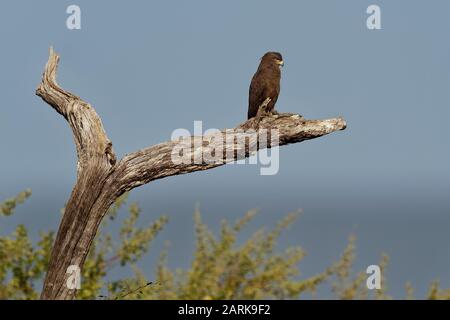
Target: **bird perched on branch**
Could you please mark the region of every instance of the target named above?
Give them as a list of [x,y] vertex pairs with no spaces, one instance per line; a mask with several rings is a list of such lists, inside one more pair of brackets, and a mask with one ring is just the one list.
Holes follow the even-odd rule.
[[283,59],[281,54],[277,52],[267,52],[262,58],[258,68],[252,79],[249,90],[249,95],[248,118],[249,119],[257,115],[259,107],[264,103],[267,98],[271,98],[265,109],[265,111],[271,113],[275,113],[275,107],[279,94],[280,90],[281,68],[284,64]]

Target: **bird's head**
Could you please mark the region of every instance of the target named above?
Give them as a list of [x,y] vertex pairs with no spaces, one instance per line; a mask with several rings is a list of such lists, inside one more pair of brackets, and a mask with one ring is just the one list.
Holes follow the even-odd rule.
[[264,54],[262,58],[261,57],[262,62],[275,65],[281,68],[282,67],[284,66],[284,62],[281,54],[277,52],[266,52],[268,53]]

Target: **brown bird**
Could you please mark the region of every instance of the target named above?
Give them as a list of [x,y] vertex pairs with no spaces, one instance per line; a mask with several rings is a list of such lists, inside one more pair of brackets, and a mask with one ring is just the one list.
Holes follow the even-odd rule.
[[275,107],[279,94],[280,90],[281,68],[284,64],[283,59],[281,54],[277,52],[268,52],[262,57],[258,68],[252,79],[249,90],[249,95],[248,118],[249,119],[256,116],[259,108],[267,98],[271,99],[266,108],[264,109],[268,112],[273,113],[275,112]]

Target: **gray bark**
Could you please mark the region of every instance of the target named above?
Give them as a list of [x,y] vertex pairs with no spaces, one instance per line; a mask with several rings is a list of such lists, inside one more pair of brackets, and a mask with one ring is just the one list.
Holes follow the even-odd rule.
[[[77,171],[77,180],[70,196],[53,246],[48,269],[40,299],[74,299],[77,291],[69,289],[66,284],[69,276],[66,271],[69,266],[76,265],[82,268],[98,228],[108,209],[120,195],[134,188],[152,181],[170,176],[211,169],[250,155],[251,147],[259,148],[257,141],[258,137],[250,139],[248,146],[242,151],[242,146],[233,141],[223,146],[223,161],[213,162],[204,161],[198,163],[174,164],[171,157],[173,149],[177,142],[169,141],[126,155],[123,159],[117,161],[111,142],[108,138],[101,121],[93,107],[75,95],[60,88],[56,82],[56,75],[59,57],[52,49],[40,84],[35,93],[65,118],[72,130],[77,151],[78,160]],[[338,130],[344,130],[346,126],[345,120],[339,117],[325,120],[306,120],[299,115],[291,114],[272,115],[259,112],[257,116],[231,129],[221,131],[227,134],[239,133],[251,129],[259,134],[263,129],[278,130],[280,146],[320,137]],[[202,151],[217,147],[218,141],[213,141],[207,136],[192,137],[192,145],[199,144],[206,147]],[[225,159],[226,151],[237,150],[232,159]],[[269,142],[268,148],[273,147]]]

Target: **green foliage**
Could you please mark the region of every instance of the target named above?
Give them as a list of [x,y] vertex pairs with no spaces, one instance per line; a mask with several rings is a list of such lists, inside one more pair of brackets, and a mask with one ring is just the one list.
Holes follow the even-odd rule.
[[427,298],[427,299],[434,300],[450,300],[450,289],[441,289],[439,283],[439,281],[434,281],[431,285],[429,291]]
[[[332,281],[332,289],[338,299],[347,300],[364,300],[369,298],[369,291],[366,286],[367,274],[363,271],[353,274],[352,269],[356,256],[355,252],[356,246],[356,236],[350,236],[348,244],[343,253],[339,261],[332,266],[333,271],[334,281]],[[386,293],[386,280],[384,276],[388,260],[388,255],[383,254],[378,265],[380,268],[382,277],[381,282],[381,289],[375,290],[374,294],[375,294],[374,298],[379,299],[391,299]]]
[[[277,254],[274,249],[277,240],[282,231],[294,221],[296,215],[289,215],[285,218],[270,232],[258,231],[242,245],[237,245],[237,233],[256,215],[253,210],[232,226],[223,220],[220,234],[217,238],[202,221],[199,211],[195,213],[196,251],[190,269],[171,271],[166,264],[167,251],[162,254],[156,273],[155,285],[149,286],[140,292],[129,295],[127,298],[158,299],[251,299],[274,298],[297,298],[301,292],[314,290],[319,283],[326,279],[328,273],[322,273],[314,277],[301,280],[293,279],[299,274],[297,264],[304,258],[304,251],[299,247],[290,248],[283,252]],[[147,279],[143,278],[138,281],[130,282],[136,287],[143,283],[148,283]]]
[[22,203],[28,198],[31,196],[31,191],[32,190],[28,189],[20,193],[15,197],[13,198],[7,199],[4,203],[0,204],[0,215],[8,216],[13,214],[15,209],[17,205]]
[[26,228],[20,224],[13,233],[11,237],[0,237],[0,299],[34,299],[39,296],[34,287],[35,282],[43,277],[47,268],[51,246],[53,242],[53,233],[51,232],[42,234],[36,247],[33,246],[28,236]]
[[117,251],[117,254],[120,259],[120,264],[123,266],[129,263],[136,263],[148,249],[150,243],[161,230],[168,221],[168,218],[164,216],[159,218],[150,227],[142,228],[137,228],[136,225],[138,219],[141,211],[137,204],[131,204],[129,208],[129,217],[124,222],[120,231],[120,236],[121,244]]
[[[109,219],[105,219],[91,248],[82,271],[82,288],[77,294],[78,299],[96,299],[105,285],[104,279],[108,271],[119,262],[122,266],[133,265],[148,251],[150,243],[168,221],[166,217],[161,217],[149,226],[141,228],[136,226],[141,212],[136,204],[131,204],[129,208],[129,217],[124,219],[120,233],[120,243],[115,243],[111,234],[103,231],[108,228],[108,222],[115,219],[119,211],[127,201],[127,195],[123,195],[111,208],[108,213]],[[42,233],[36,245],[33,245],[29,238],[26,227],[20,224],[11,236],[0,237],[0,299],[38,299],[40,287],[36,289],[37,284],[41,285],[47,269],[54,237],[54,232]],[[12,215],[17,204],[24,202],[32,192],[26,191],[0,205],[3,214]]]
[[[115,235],[109,230],[109,222],[115,222],[127,201],[127,194],[118,199],[108,212],[108,219],[104,219],[86,260],[82,273],[82,285],[77,294],[77,299],[282,299],[298,299],[308,292],[315,296],[318,285],[329,283],[337,299],[390,299],[386,292],[386,278],[382,278],[382,290],[376,290],[372,295],[366,287],[367,276],[364,271],[354,273],[352,269],[355,261],[355,237],[351,236],[340,259],[324,270],[311,277],[302,277],[298,266],[307,253],[300,247],[290,247],[284,250],[277,249],[277,242],[280,236],[295,220],[298,214],[289,214],[270,230],[260,229],[243,242],[237,240],[239,233],[256,216],[256,211],[250,211],[241,219],[232,224],[222,220],[220,231],[216,236],[202,220],[199,210],[194,213],[195,251],[189,268],[172,270],[168,266],[168,246],[160,254],[153,279],[149,280],[135,264],[148,252],[151,243],[168,222],[168,217],[162,216],[148,226],[141,227],[139,222],[141,211],[138,205],[133,203],[128,206],[128,215],[122,218],[119,234]],[[0,299],[37,299],[47,267],[54,238],[54,232],[41,233],[38,241],[33,245],[24,226],[20,224],[10,236],[0,236]],[[13,214],[17,204],[24,202],[32,193],[28,190],[0,205],[0,212],[4,217]],[[110,282],[106,282],[108,271],[117,266],[130,268],[134,272],[132,277]],[[432,282],[427,299],[450,299],[450,290],[441,289],[438,282]],[[388,262],[388,255],[382,255],[379,264],[383,275]],[[406,299],[413,299],[415,294],[409,282],[406,286]],[[100,296],[106,290],[106,296]]]

